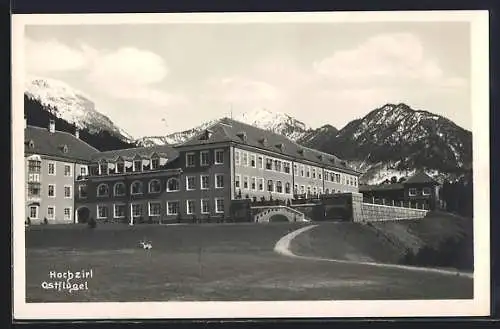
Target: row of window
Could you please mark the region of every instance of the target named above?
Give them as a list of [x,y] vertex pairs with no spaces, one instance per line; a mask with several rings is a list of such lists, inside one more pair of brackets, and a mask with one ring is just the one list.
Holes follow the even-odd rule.
[[[162,216],[161,206],[161,202],[155,201],[150,201],[147,206],[147,213],[144,213],[144,209],[143,204],[137,203],[130,204],[130,209],[132,217],[136,218],[137,217],[148,216],[153,217],[158,216]],[[165,215],[178,215],[180,211],[180,207],[181,203],[178,201],[166,201]],[[113,204],[113,218],[126,218],[126,204]],[[211,206],[209,199],[201,199],[199,202],[199,212],[202,214],[209,214]],[[186,200],[185,203],[186,215],[195,214],[197,209],[197,204],[196,200]],[[109,209],[107,205],[97,205],[97,219],[109,218]],[[213,205],[215,213],[224,213],[224,198],[215,198]]]
[[[31,173],[41,173],[41,161],[39,160],[28,160],[28,172]],[[47,165],[47,171],[49,175],[56,175],[56,162],[48,162]],[[72,166],[68,164],[64,164],[64,176],[69,177],[73,176],[72,175]],[[81,175],[86,175],[87,173],[87,168],[83,166],[81,168]]]
[[[208,150],[203,150],[199,152],[199,165],[202,166],[209,166],[210,164],[210,151]],[[196,167],[196,153],[194,152],[187,152],[185,156],[186,156],[186,167]],[[218,149],[219,150],[214,150],[214,164],[223,164],[224,162],[224,150]]]
[[[41,184],[39,183],[28,183],[28,196],[31,197],[40,197],[41,195]],[[47,196],[53,198],[57,197],[56,196],[56,184],[48,184],[47,192]],[[64,188],[64,198],[72,198],[72,186],[68,185],[64,185],[63,190]]]
[[[32,219],[39,219],[39,207],[37,206],[30,206],[29,211],[29,218]],[[54,220],[55,218],[55,206],[48,206],[47,209],[47,219],[50,220]],[[72,208],[70,207],[65,207],[64,210],[64,220],[69,222],[72,218]]]
[[[422,195],[430,195],[431,193],[431,188],[429,187],[425,187],[423,188],[422,189]],[[417,188],[409,188],[409,196],[416,196],[418,191]]]
[[[270,157],[266,157],[252,153],[240,150],[235,150],[235,165],[263,169],[290,174],[290,170],[291,162],[285,161]],[[323,179],[322,175],[323,169],[305,165],[293,164],[294,176],[299,177],[311,178],[321,180]],[[325,172],[325,180],[346,185],[357,186],[357,178],[353,176],[326,171]]]
[[[206,190],[210,188],[210,175],[200,175],[198,181],[196,176],[185,176],[186,181],[185,186],[186,191],[196,190],[199,185],[199,189]],[[162,181],[158,179],[151,179],[147,185],[147,193],[160,193],[162,190]],[[179,178],[172,177],[166,181],[166,192],[176,192],[181,190]],[[139,195],[145,193],[143,181],[134,181],[130,186],[130,195]],[[126,196],[126,185],[122,182],[118,182],[113,185],[113,196]],[[105,183],[100,183],[97,188],[97,197],[105,197],[110,196],[109,185]],[[220,189],[224,188],[224,174],[214,174],[215,189]],[[87,196],[86,185],[80,185],[79,190],[80,198],[84,198]]]
[[91,175],[95,176],[98,175],[122,174],[128,172],[139,172],[149,170],[155,170],[160,168],[161,158],[156,156],[149,159],[136,159],[132,161],[126,161],[122,160],[115,163],[111,162],[101,162],[97,165],[91,166]]
[[[284,183],[279,180],[267,180],[266,188],[264,185],[264,178],[260,177],[255,177],[243,176],[243,180],[240,175],[235,175],[235,189],[257,191],[263,191],[281,193],[287,194],[291,194],[291,186],[289,182]],[[304,194],[306,193],[323,194],[323,188],[321,187],[308,185],[307,187],[304,185],[294,184],[293,194]],[[335,193],[335,189],[328,190],[328,188],[324,190],[326,194]],[[340,190],[337,190],[337,194],[341,192]]]

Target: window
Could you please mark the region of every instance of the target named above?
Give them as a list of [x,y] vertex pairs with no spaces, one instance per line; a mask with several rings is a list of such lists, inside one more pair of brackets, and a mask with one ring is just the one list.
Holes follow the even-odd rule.
[[283,193],[283,191],[282,182],[280,181],[276,181],[276,192],[279,193]]
[[308,186],[307,189],[307,195],[310,195],[311,193],[311,186]]
[[142,194],[143,192],[143,186],[142,182],[138,181],[134,181],[131,185],[131,194],[133,195]]
[[264,189],[264,180],[263,178],[259,178],[259,184],[258,189],[259,191],[263,191]]
[[215,150],[215,164],[223,164],[224,162],[224,151],[222,150]]
[[354,181],[354,186],[355,186],[359,185],[357,183],[357,179],[355,176]]
[[140,204],[132,204],[132,217],[141,217],[142,215],[142,205]]
[[54,197],[56,196],[55,185],[53,184],[49,184],[48,187],[48,196],[50,197]]
[[155,157],[151,159],[151,169],[154,170],[159,168],[160,164],[160,159],[157,157]]
[[195,181],[195,177],[193,176],[187,176],[186,179],[186,190],[194,190],[196,187]]
[[256,168],[256,156],[255,154],[251,154],[250,157],[250,163],[251,167]]
[[242,151],[242,165],[244,166],[248,166],[248,153],[244,151]]
[[79,198],[83,199],[86,198],[87,198],[87,185],[83,184],[78,186],[78,192]]
[[125,166],[124,162],[121,161],[116,164],[116,173],[120,173],[121,174],[125,172]]
[[83,176],[87,176],[88,171],[86,166],[82,166],[81,168],[80,166],[80,175]]
[[224,199],[215,199],[215,209],[216,213],[224,213]]
[[107,206],[99,205],[97,207],[97,215],[98,219],[108,218],[108,208]]
[[40,173],[41,169],[41,161],[37,160],[29,160],[28,163],[28,171],[31,173]]
[[417,188],[409,188],[409,195],[411,196],[415,196],[417,194],[416,189]]
[[69,221],[70,221],[72,217],[72,216],[71,212],[72,214],[71,208],[67,208],[69,207],[65,208],[64,209],[64,220]]
[[305,170],[305,166],[303,165],[301,165],[300,172],[300,176],[303,177],[304,177]]
[[249,177],[247,176],[246,175],[243,179],[243,187],[244,189],[248,189],[249,186],[248,185]]
[[252,177],[251,180],[251,188],[252,190],[256,190],[256,177]]
[[201,213],[204,214],[208,214],[209,212],[209,200],[207,199],[201,199]]
[[304,194],[305,192],[305,186],[303,185],[301,185],[300,190],[301,194]]
[[72,175],[71,172],[71,166],[69,165],[64,165],[64,176],[70,177]]
[[340,183],[340,179],[341,175],[339,174],[335,174],[335,179],[337,183]]
[[161,214],[161,203],[159,202],[150,202],[149,205],[149,216],[160,216]]
[[29,217],[32,219],[37,219],[38,217],[38,206],[30,206],[29,210],[30,208]]
[[345,185],[346,185],[346,179],[345,175],[342,175],[342,184]]
[[186,213],[189,214],[194,214],[195,212],[195,202],[192,200],[187,200],[186,203]]
[[294,176],[297,176],[298,174],[298,168],[297,164],[295,164],[293,165],[294,171]]
[[64,186],[64,198],[71,198],[72,196],[71,190],[71,186]]
[[272,170],[272,159],[266,158],[266,169],[268,170]]
[[193,153],[186,153],[186,167],[195,167],[195,154]]
[[431,188],[427,187],[424,187],[422,191],[422,194],[425,195],[430,195],[431,193]]
[[179,181],[177,178],[171,177],[167,182],[167,192],[178,191],[180,186]]
[[263,158],[264,157],[260,156],[258,158],[258,167],[259,169],[263,169]]
[[318,191],[316,186],[314,186],[313,190],[313,194],[316,195]]
[[136,172],[142,171],[142,160],[134,160],[133,165],[133,171]]
[[179,204],[178,201],[168,201],[167,204],[167,214],[170,215],[177,215],[178,213]]
[[200,165],[203,166],[208,166],[209,164],[209,151],[201,151],[200,154]]
[[121,182],[118,182],[114,185],[113,190],[113,194],[116,196],[121,196],[125,195],[125,184]]
[[56,173],[56,167],[54,162],[49,162],[48,165],[48,174],[51,175],[55,175]]
[[48,206],[47,211],[47,215],[48,219],[54,219],[55,217],[55,207],[53,206]]
[[241,161],[240,163],[240,152],[239,150],[235,150],[235,165],[240,165]]
[[319,168],[318,173],[318,179],[321,180],[322,178],[321,168],[320,170]]
[[316,178],[316,170],[314,167],[312,170],[312,178]]
[[235,178],[235,188],[240,188],[241,184],[240,186],[240,179],[241,179],[240,175],[236,175]]
[[273,192],[273,182],[272,180],[268,180],[267,189],[268,192]]
[[123,204],[115,204],[114,207],[114,218],[124,218],[125,216],[125,205]]
[[216,188],[224,188],[224,176],[221,174],[217,174],[215,175],[216,183]]
[[32,182],[28,183],[28,196],[31,197],[40,197],[40,195],[41,187],[40,189],[41,184],[36,182]]
[[298,194],[299,190],[298,189],[298,184],[294,184],[294,194]]
[[290,194],[291,193],[290,188],[290,183],[288,182],[286,182],[285,187],[285,192],[286,194]]
[[288,162],[284,162],[283,165],[284,172],[288,174],[290,173],[290,163]]
[[156,179],[154,179],[149,182],[149,189],[148,187],[149,193],[160,193],[161,189],[161,184],[160,180]]
[[308,177],[309,179],[310,175],[310,169],[312,169],[308,166],[306,169],[306,177]]
[[277,160],[275,160],[274,163],[274,167],[275,171],[281,172],[281,161]]
[[325,194],[329,194],[330,193],[328,188],[325,189]]
[[202,175],[200,176],[201,184],[201,189],[209,189],[209,176],[207,175]]

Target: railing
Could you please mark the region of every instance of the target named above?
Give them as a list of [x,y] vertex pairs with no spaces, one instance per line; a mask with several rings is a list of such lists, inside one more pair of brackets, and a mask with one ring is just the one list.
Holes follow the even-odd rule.
[[399,199],[397,200],[393,199],[377,198],[363,197],[363,203],[380,205],[398,207],[416,209],[430,210],[430,205],[429,201],[417,200],[403,200]]

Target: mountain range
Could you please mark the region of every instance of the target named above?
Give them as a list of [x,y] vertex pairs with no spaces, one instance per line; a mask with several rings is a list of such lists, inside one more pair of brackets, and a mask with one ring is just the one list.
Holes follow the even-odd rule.
[[[410,175],[416,171],[423,169],[438,179],[457,179],[472,169],[472,133],[460,127],[447,118],[422,110],[416,110],[405,104],[386,104],[370,112],[362,118],[353,120],[340,130],[328,124],[318,128],[313,128],[287,114],[263,109],[243,114],[233,119],[284,135],[299,144],[333,154],[347,161],[350,166],[364,174],[359,178],[361,183],[374,184],[381,183],[394,176],[399,177]],[[25,96],[32,100],[38,101],[56,116],[91,133],[106,131],[120,140],[133,146],[149,146],[163,144],[177,144],[182,142],[216,122],[219,118],[215,118],[187,130],[159,136],[147,136],[135,139],[118,127],[106,116],[101,113],[90,97],[62,82],[56,80],[36,77],[28,80],[26,84]]]

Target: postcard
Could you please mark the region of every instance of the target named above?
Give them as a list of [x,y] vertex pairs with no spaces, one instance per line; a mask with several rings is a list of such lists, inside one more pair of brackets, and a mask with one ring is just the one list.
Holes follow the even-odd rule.
[[12,155],[14,319],[169,319],[484,316],[490,313],[489,214],[489,40],[488,11],[242,13],[13,15],[12,55],[13,61]]

